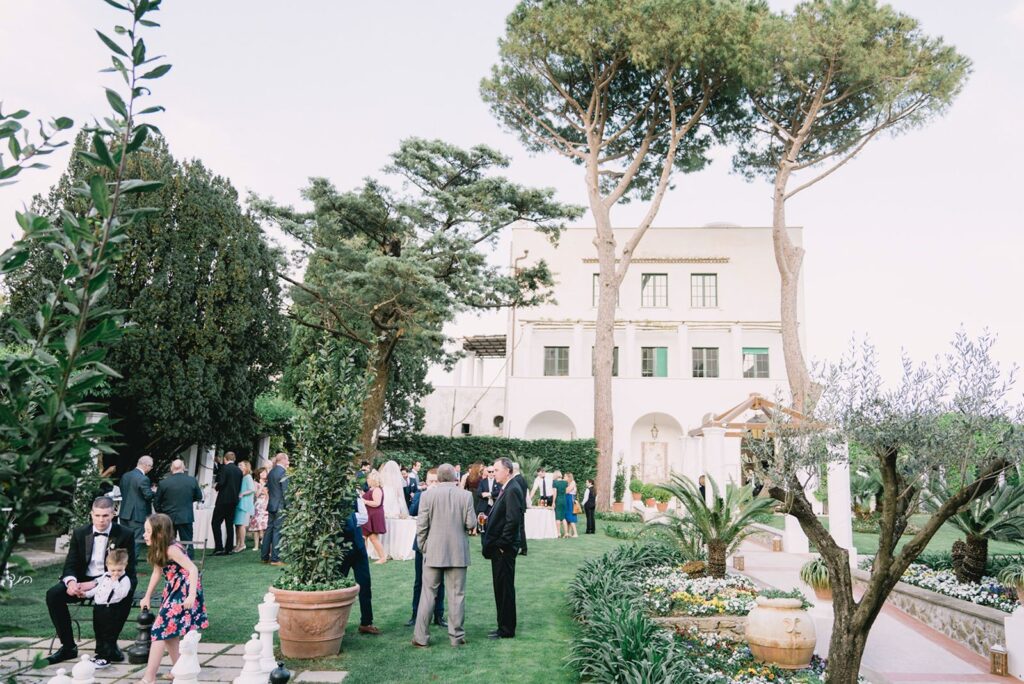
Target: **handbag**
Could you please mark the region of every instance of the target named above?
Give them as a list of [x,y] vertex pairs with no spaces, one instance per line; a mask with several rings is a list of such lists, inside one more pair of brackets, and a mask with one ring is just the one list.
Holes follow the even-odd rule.
[[574,500],[573,511],[574,515],[578,515],[582,513],[582,508],[578,500]]

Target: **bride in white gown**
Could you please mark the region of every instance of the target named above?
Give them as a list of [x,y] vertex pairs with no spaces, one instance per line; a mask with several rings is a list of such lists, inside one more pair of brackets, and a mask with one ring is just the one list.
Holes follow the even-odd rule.
[[409,518],[409,513],[404,494],[405,483],[402,478],[400,467],[393,459],[383,465],[379,471],[382,489],[384,490],[384,506],[385,518]]

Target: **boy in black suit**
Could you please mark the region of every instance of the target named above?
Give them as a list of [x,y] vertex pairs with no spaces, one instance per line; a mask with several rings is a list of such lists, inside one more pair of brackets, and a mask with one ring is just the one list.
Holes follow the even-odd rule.
[[113,522],[113,500],[108,497],[98,497],[93,503],[91,514],[92,522],[73,531],[61,580],[46,593],[46,601],[51,619],[62,646],[47,658],[50,664],[78,658],[78,650],[73,635],[68,604],[83,601],[92,580],[102,576],[107,570],[106,563],[109,550],[124,549],[127,555],[126,574],[130,581],[131,589],[126,596],[103,613],[102,620],[94,610],[94,630],[96,634],[96,657],[112,662],[122,662],[124,657],[116,642],[131,609],[132,599],[137,582],[135,542],[133,533]]

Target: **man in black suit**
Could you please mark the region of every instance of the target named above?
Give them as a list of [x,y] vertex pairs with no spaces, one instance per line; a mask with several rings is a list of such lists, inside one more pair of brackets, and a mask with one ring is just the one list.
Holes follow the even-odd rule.
[[[235,464],[236,456],[234,452],[227,452],[224,456],[224,463],[219,470],[214,487],[218,493],[211,520],[215,549],[213,556],[232,555],[234,546],[234,514],[239,500],[239,496],[243,475],[240,468]],[[224,545],[222,545],[221,524],[225,524]]]
[[479,497],[479,501],[476,513],[481,514],[489,515],[495,501],[500,494],[501,486],[495,479],[493,466],[486,468],[486,477],[482,478],[477,489],[477,493]]
[[[518,463],[513,462],[513,475],[510,482],[517,484],[524,493],[524,504],[522,509],[521,532],[519,555],[527,555],[528,548],[527,544],[525,520],[526,506],[525,493],[529,491],[526,481],[521,472]],[[501,485],[498,486],[500,491]]]
[[95,499],[91,511],[92,522],[76,529],[72,533],[67,556],[60,581],[46,592],[46,601],[50,617],[61,643],[60,648],[46,659],[52,664],[79,658],[73,634],[68,604],[81,602],[85,597],[85,591],[79,585],[101,576],[106,570],[107,551],[116,548],[124,549],[128,555],[126,574],[131,584],[131,589],[125,598],[108,611],[104,621],[98,621],[99,614],[94,610],[94,629],[96,636],[96,657],[112,662],[122,662],[124,657],[116,642],[130,611],[137,582],[135,545],[133,532],[113,522],[114,503],[111,498],[103,496]]
[[284,565],[279,556],[280,535],[283,517],[286,506],[286,470],[289,465],[289,456],[284,452],[274,455],[274,465],[268,475],[267,481],[268,499],[267,509],[268,513],[268,522],[261,546],[261,558],[262,562],[277,566]]
[[[196,479],[185,472],[185,464],[181,459],[175,459],[170,465],[170,474],[163,478],[158,485],[154,503],[156,511],[170,516],[179,541],[188,542],[193,541],[193,530],[194,516],[193,503],[203,501],[202,491]],[[188,556],[193,557],[193,549],[191,545],[187,545]]]
[[491,560],[492,576],[497,613],[498,628],[487,636],[492,639],[513,638],[516,630],[515,577],[515,562],[525,535],[523,527],[525,504],[525,491],[512,477],[513,464],[510,459],[502,457],[494,462],[495,478],[502,487],[502,491],[494,503],[483,534],[483,556]]
[[144,534],[144,523],[151,512],[151,503],[154,497],[152,485],[147,473],[153,468],[153,459],[146,454],[138,459],[136,468],[130,471],[121,477],[119,484],[121,492],[121,504],[119,512],[119,518],[120,526],[127,529],[134,534],[136,549],[136,557],[145,549]]

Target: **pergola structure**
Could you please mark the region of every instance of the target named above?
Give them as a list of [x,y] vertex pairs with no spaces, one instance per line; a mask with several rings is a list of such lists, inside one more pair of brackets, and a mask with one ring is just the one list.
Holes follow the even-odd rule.
[[[790,425],[807,427],[824,426],[810,421],[804,414],[769,400],[757,393],[752,393],[743,401],[719,414],[707,413],[700,426],[688,432],[688,454],[699,456],[699,472],[708,475],[720,484],[727,482],[726,467],[726,439],[762,438],[770,423],[785,415]],[[852,519],[848,446],[845,442],[835,447],[836,451],[828,465],[827,489],[829,506],[829,531],[836,543],[849,551],[851,563],[855,564],[857,553],[852,536]],[[795,517],[785,515],[784,547],[787,552],[804,553],[809,552],[809,543]],[[708,486],[706,493],[710,504],[711,490]]]

